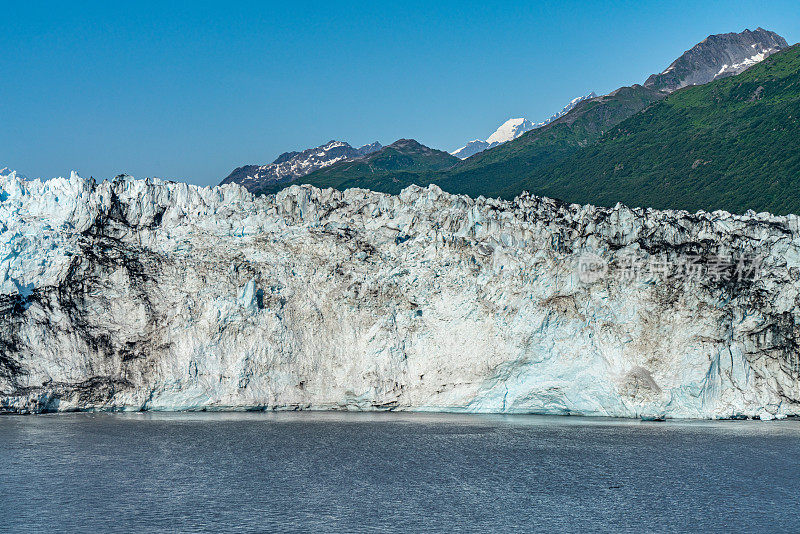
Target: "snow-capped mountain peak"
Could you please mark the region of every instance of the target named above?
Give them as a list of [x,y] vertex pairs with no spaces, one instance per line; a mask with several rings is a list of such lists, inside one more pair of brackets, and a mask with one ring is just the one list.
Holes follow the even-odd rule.
[[486,139],[486,142],[490,144],[495,143],[503,143],[514,139],[533,128],[534,126],[532,122],[524,118],[512,118],[503,123],[497,130]]
[[589,98],[593,98],[597,96],[593,91],[582,96],[577,97],[571,100],[562,110],[545,120],[535,124],[525,118],[513,118],[506,121],[493,133],[485,140],[475,140],[471,141],[462,147],[450,153],[462,159],[463,159],[517,138],[530,130],[544,126],[557,119],[567,113],[578,103]]

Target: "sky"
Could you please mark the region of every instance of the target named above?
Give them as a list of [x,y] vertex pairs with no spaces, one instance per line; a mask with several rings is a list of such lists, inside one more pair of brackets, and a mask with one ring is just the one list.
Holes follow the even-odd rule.
[[71,170],[100,179],[124,173],[143,178],[152,176],[214,186],[238,165],[271,163],[281,152],[306,149],[336,138],[357,146],[377,140],[386,145],[400,138],[413,138],[426,145],[450,151],[473,139],[486,139],[506,118],[546,119],[573,98],[591,91],[604,94],[624,85],[643,82],[649,74],[661,71],[684,51],[711,34],[763,27],[778,32],[792,45],[800,40],[800,12],[797,1],[606,2],[448,2],[137,2],[131,6],[108,2],[0,2],[3,23],[0,39],[0,163],[30,177],[65,176]]

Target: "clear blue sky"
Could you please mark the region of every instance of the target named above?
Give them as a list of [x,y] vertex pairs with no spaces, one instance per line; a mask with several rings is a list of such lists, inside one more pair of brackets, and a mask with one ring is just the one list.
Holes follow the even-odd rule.
[[138,177],[157,176],[206,185],[216,183],[237,165],[271,162],[280,152],[317,145],[338,138],[356,145],[378,140],[385,144],[406,136],[433,147],[451,150],[474,138],[485,138],[505,119],[522,115],[534,121],[548,117],[573,97],[593,90],[601,94],[643,80],[709,34],[764,27],[778,32],[792,44],[800,40],[800,6],[797,1],[699,2],[419,2],[330,2],[236,2],[136,3],[136,7],[119,7],[110,2],[3,3],[3,27],[0,33],[0,163],[34,178],[66,175],[71,169],[103,179],[125,171]]

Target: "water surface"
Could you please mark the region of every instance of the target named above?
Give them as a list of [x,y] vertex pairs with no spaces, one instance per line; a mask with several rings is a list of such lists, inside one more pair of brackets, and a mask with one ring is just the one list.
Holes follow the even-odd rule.
[[312,531],[547,530],[666,531],[683,530],[800,532],[800,421],[657,422],[561,417],[399,414],[276,413],[86,414],[0,417],[0,531],[168,532],[181,531]]

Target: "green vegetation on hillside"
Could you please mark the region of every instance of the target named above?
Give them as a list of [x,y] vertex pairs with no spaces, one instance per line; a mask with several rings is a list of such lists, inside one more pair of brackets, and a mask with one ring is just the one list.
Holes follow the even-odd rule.
[[621,202],[631,205],[668,208],[744,211],[751,209],[776,213],[800,213],[800,46],[795,46],[767,59],[739,75],[700,86],[685,88],[623,122],[576,155],[551,164],[501,192],[501,196],[513,196],[523,189],[573,202],[607,205]]

